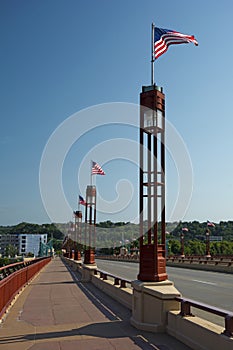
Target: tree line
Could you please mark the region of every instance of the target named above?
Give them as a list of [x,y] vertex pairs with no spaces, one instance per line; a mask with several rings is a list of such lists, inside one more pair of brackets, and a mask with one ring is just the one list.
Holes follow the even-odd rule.
[[[185,255],[205,255],[205,246],[207,223],[195,221],[189,222],[185,221],[183,222],[166,223],[166,237],[169,253],[175,255],[179,254],[181,249],[180,238],[181,233],[184,233],[184,251]],[[127,246],[128,250],[139,247],[139,225],[128,222],[114,222],[107,220],[96,224],[96,247],[99,249],[118,249],[122,246]],[[62,249],[62,243],[66,235],[70,235],[75,241],[75,233],[71,229],[73,223],[54,223],[36,224],[23,222],[13,226],[0,226],[0,234],[48,234],[48,241],[53,238],[53,244],[56,251]],[[233,254],[233,221],[221,221],[214,226],[209,228],[211,237],[222,237],[222,241],[216,242],[210,242],[210,250],[212,255]],[[84,236],[85,228],[85,224],[82,222],[82,237]],[[145,220],[144,225],[144,232],[146,232],[147,223]],[[158,226],[158,235],[160,238],[160,223]],[[183,227],[188,230],[182,231]]]

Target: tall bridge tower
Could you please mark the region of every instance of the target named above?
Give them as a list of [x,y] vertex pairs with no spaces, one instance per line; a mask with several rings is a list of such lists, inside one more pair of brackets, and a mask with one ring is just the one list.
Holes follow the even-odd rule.
[[150,282],[159,282],[167,279],[166,268],[165,246],[166,242],[165,231],[165,141],[165,96],[162,88],[154,84],[150,86],[143,86],[140,96],[140,191],[140,203],[139,207],[140,213],[140,260],[138,280]]
[[[95,264],[95,255],[96,233],[96,187],[92,185],[88,185],[86,189],[86,197],[85,218],[85,243],[84,264]],[[88,243],[87,241],[88,238]]]
[[76,211],[74,211],[75,229],[75,243],[76,247],[75,252],[75,260],[81,260],[81,242],[82,224],[82,211],[78,210]]

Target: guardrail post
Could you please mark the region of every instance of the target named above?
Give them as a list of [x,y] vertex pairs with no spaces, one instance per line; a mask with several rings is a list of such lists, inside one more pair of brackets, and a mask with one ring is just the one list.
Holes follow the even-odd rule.
[[120,284],[119,278],[115,277],[117,278],[114,278],[114,285],[119,286],[117,285],[121,285]]
[[125,280],[121,280],[120,284],[120,288],[126,288],[126,281]]
[[223,333],[225,335],[229,337],[232,337],[233,335],[233,316],[231,315],[227,315],[225,318],[225,329]]
[[191,312],[191,308],[190,303],[184,300],[181,300],[181,310],[180,315],[183,316],[193,316]]

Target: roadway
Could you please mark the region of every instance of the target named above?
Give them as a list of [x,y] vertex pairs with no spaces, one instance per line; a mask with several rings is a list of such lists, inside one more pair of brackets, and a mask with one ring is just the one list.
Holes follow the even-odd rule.
[[[216,307],[225,309],[229,311],[233,311],[233,275],[229,274],[206,271],[194,270],[167,266],[168,279],[174,282],[175,286],[182,295],[184,297],[205,303]],[[111,261],[96,259],[96,262],[99,269],[128,280],[133,280],[137,279],[139,264],[135,263]],[[223,319],[218,317],[207,314],[199,310],[195,310],[194,314],[204,317],[218,324],[223,324]]]

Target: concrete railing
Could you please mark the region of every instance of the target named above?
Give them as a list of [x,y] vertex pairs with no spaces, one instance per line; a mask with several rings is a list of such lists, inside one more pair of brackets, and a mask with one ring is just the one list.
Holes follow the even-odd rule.
[[[233,266],[233,256],[213,256],[209,257],[203,256],[182,256],[176,255],[178,256],[167,256],[166,259],[167,262],[177,262],[188,263],[193,264],[191,263],[201,264],[218,265],[229,266]],[[126,254],[124,255],[102,255],[96,256],[96,259],[103,259],[107,260],[124,261],[135,262],[139,262],[139,255],[132,255]]]
[[131,281],[124,279],[118,276],[113,275],[105,271],[97,269],[94,270],[94,275],[97,276],[99,276],[99,278],[104,280],[105,281],[110,280],[114,281],[114,286],[119,286],[121,288],[127,288],[129,285],[131,288]]
[[[195,350],[217,350],[221,349],[228,350],[233,350],[233,313],[205,304],[189,299],[182,298],[173,286],[172,282],[144,283],[137,281],[132,282],[98,269],[97,266],[84,265],[73,260],[65,258],[64,261],[75,270],[78,270],[82,275],[82,280],[90,282],[117,301],[132,310],[132,324],[136,327],[140,329],[158,332],[166,332]],[[225,321],[225,328],[201,318],[193,315],[191,311],[192,307],[203,310],[209,313],[223,317]],[[158,319],[160,324],[157,326]],[[166,292],[162,291],[163,287]]]
[[[178,311],[169,311],[168,313],[166,331],[169,334],[182,342],[188,346],[192,349],[197,350],[217,350],[221,349],[228,350],[233,350],[233,337],[229,335],[232,334],[232,329],[230,325],[225,326],[225,329],[222,327],[197,316],[184,316]],[[225,314],[229,314],[227,310]],[[196,307],[198,306],[194,301]]]
[[203,258],[205,257],[193,258],[173,257],[169,257],[166,262],[167,266],[185,268],[192,269],[209,271],[218,272],[229,273],[233,273],[233,262],[232,258],[227,259],[225,258]]
[[[171,256],[166,258],[166,262],[167,266],[193,269],[227,273],[233,273],[233,256],[225,257],[227,256],[221,257],[214,256],[212,257],[195,256],[185,257],[175,256]],[[100,259],[116,261],[120,261],[138,263],[139,261],[139,256],[133,255],[135,256],[126,255],[110,256],[106,255],[104,256],[97,256],[96,259]]]
[[174,298],[181,303],[181,308],[180,315],[183,317],[193,317],[194,315],[191,311],[191,307],[193,307],[207,312],[224,318],[225,324],[225,328],[222,333],[223,334],[229,337],[233,337],[233,312],[226,311],[226,310],[211,306],[207,304],[195,301],[190,299],[178,297]]
[[96,269],[94,269],[91,281],[96,287],[100,289],[106,294],[110,296],[121,304],[125,306],[131,310],[132,308],[132,298],[133,290],[131,286],[131,281],[126,280],[108,273],[107,272]]

